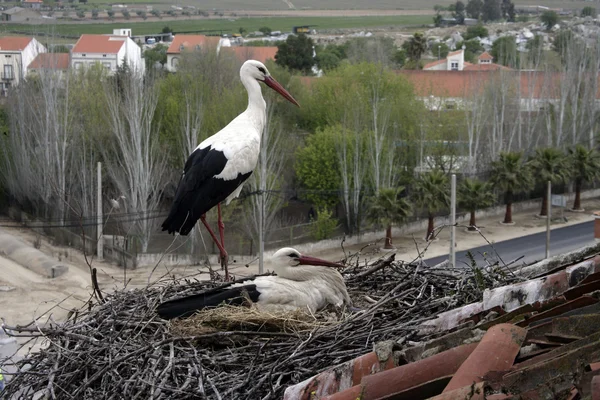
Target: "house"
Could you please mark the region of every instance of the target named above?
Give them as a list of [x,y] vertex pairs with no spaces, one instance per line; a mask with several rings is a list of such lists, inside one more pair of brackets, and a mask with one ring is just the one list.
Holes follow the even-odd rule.
[[39,53],[43,53],[47,52],[46,48],[34,38],[30,37],[0,37],[0,92],[5,95],[10,87],[16,86],[26,76],[28,65],[37,57]]
[[[484,92],[487,87],[511,91],[520,105],[520,110],[526,112],[536,112],[545,108],[548,104],[557,102],[561,97],[561,91],[565,75],[558,72],[532,71],[519,71],[507,69],[486,69],[495,64],[478,64],[472,66],[482,68],[465,70],[459,72],[450,71],[400,70],[396,73],[403,75],[413,86],[416,94],[430,110],[453,109],[468,109]],[[600,107],[600,87],[596,95],[596,101]]]
[[32,9],[27,9],[20,7],[13,7],[6,10],[0,11],[0,21],[5,22],[25,22],[35,20],[42,20],[42,16],[40,12],[36,10]]
[[175,72],[178,64],[183,53],[189,51],[202,51],[208,49],[215,49],[217,52],[220,47],[220,37],[215,36],[195,35],[175,35],[167,51],[167,70],[171,72]]
[[43,0],[23,0],[22,3],[21,3],[24,8],[29,8],[37,10],[40,10],[43,4]]
[[277,54],[278,48],[276,47],[263,46],[259,47],[249,46],[240,46],[236,47],[223,47],[222,51],[227,53],[231,53],[242,63],[250,59],[253,59],[264,63],[268,60],[275,60],[275,55]]
[[[464,53],[464,49],[450,52],[446,58],[428,63],[423,68],[423,70],[450,71],[461,71],[465,68]],[[470,65],[469,62],[465,64]]]
[[510,70],[510,68],[497,64],[492,63],[493,57],[487,52],[482,53],[478,58],[478,63],[474,64],[464,61],[464,49],[463,49],[448,53],[447,58],[428,63],[423,68],[423,70],[434,71],[465,71],[498,70]]
[[142,58],[142,53],[140,48],[132,39],[127,36],[84,34],[79,39],[71,51],[71,55],[70,66],[75,69],[88,68],[92,65],[98,63],[104,66],[112,73],[117,72],[118,68],[126,64],[130,69],[139,73],[143,73],[145,69],[145,65]]
[[70,53],[40,53],[30,64],[28,67],[28,74],[40,74],[46,72],[54,72],[61,76],[68,71],[70,63]]

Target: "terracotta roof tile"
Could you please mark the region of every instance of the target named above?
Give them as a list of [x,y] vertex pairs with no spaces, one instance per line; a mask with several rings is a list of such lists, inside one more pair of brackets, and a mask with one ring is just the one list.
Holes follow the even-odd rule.
[[33,39],[32,37],[25,37],[10,36],[6,37],[0,37],[0,51],[21,51],[25,49]]
[[194,35],[182,35],[180,34],[175,36],[169,47],[167,51],[168,54],[176,54],[181,53],[183,45],[183,50],[195,50],[199,47],[201,49],[207,46],[213,47],[216,49],[220,41],[220,37],[216,36]]
[[270,59],[274,60],[277,53],[278,49],[277,47],[270,47],[262,46],[264,47],[256,46],[258,47],[250,46],[239,46],[235,47],[225,47],[221,48],[221,51],[231,52],[242,62],[252,59],[259,61],[263,63]]
[[492,60],[495,58],[492,56],[487,51],[483,53],[477,58],[480,60]]
[[447,57],[451,57],[452,56],[461,54],[463,51],[461,48],[460,50],[452,51],[454,52],[449,52]]
[[[437,337],[429,342],[393,353],[403,365],[394,368],[367,374],[353,374],[356,359],[344,364],[343,368],[335,367],[286,390],[286,399],[354,400],[359,397],[364,400],[383,399],[420,399],[441,400],[461,398],[486,398],[499,400],[508,399],[568,398],[574,399],[592,395],[592,389],[600,391],[600,342],[600,304],[597,299],[585,294],[596,290],[600,280],[600,256],[556,270],[543,277],[497,289],[488,299],[504,298],[499,306],[489,300],[471,304],[437,316],[446,322],[436,325],[440,333],[464,323],[465,317],[476,311],[481,314],[495,309],[513,310],[493,320],[483,320],[480,324],[451,333]],[[555,343],[554,347],[525,349],[543,338],[556,338],[570,343]],[[488,330],[478,343],[473,336],[479,329]],[[584,294],[568,302],[562,293]],[[458,355],[465,349],[469,350],[458,358],[450,354]],[[519,294],[523,298],[516,302],[512,299]],[[521,322],[513,324],[506,320]]]
[[422,69],[426,70],[435,66],[447,63],[447,59],[439,59],[441,60],[437,60],[424,65]]
[[91,53],[114,54],[118,53],[125,43],[126,37],[122,36],[102,35],[84,34],[78,40],[72,50],[72,53]]
[[30,69],[68,69],[69,65],[70,58],[68,53],[40,53],[30,64],[28,67]]
[[498,64],[490,63],[492,64],[472,64],[463,68],[463,71],[486,71],[507,70],[511,70],[511,68]]

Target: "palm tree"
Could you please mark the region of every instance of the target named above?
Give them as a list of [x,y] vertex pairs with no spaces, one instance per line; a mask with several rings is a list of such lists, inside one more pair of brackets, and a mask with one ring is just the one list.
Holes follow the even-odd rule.
[[428,214],[428,224],[426,240],[433,240],[434,223],[435,213],[448,206],[449,200],[449,191],[450,191],[448,178],[441,170],[434,170],[420,176],[415,183],[413,198],[413,202],[420,205],[426,209]]
[[392,249],[392,225],[399,223],[410,213],[410,205],[407,199],[400,197],[405,188],[401,186],[395,189],[391,188],[381,189],[377,195],[373,197],[367,215],[370,220],[374,223],[383,224],[386,228],[385,249]]
[[512,209],[513,195],[527,189],[531,184],[531,176],[529,168],[523,161],[522,152],[508,152],[499,154],[499,159],[492,163],[492,183],[504,191],[504,200],[506,207],[505,217],[503,222],[507,224],[512,224]]
[[575,198],[573,208],[573,210],[582,210],[581,205],[581,200],[580,195],[583,182],[587,182],[592,181],[600,177],[600,154],[593,148],[589,150],[582,145],[577,145],[577,146],[568,150],[568,156],[571,166],[572,177],[575,182]]
[[426,52],[427,46],[427,42],[425,36],[421,33],[417,32],[406,42],[403,44],[403,48],[404,48],[409,58],[415,61],[419,61],[422,55]]
[[[556,148],[546,148],[542,149],[536,149],[535,155],[530,159],[529,164],[536,181],[545,188],[549,180],[553,185],[563,183],[567,180],[570,175],[570,166],[564,153],[560,150]],[[547,190],[543,190],[543,197],[540,216],[546,216],[548,211],[548,202],[549,202]]]
[[470,221],[468,230],[473,231],[477,230],[475,217],[475,213],[477,209],[488,207],[492,205],[494,200],[494,195],[492,190],[493,186],[490,182],[483,182],[479,180],[466,178],[461,184],[458,191],[459,202],[459,206],[470,211]]

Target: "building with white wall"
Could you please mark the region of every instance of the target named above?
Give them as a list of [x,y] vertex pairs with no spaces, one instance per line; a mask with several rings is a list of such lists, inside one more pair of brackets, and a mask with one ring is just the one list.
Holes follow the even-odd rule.
[[34,38],[30,37],[22,37],[10,36],[8,37],[0,37],[0,95],[5,95],[11,87],[18,85],[21,80],[23,80],[27,73],[27,69],[31,62],[41,53],[47,52],[46,48]]
[[145,70],[145,65],[143,61],[141,48],[128,36],[116,35],[101,35],[83,34],[72,49],[70,65],[76,70],[89,67],[95,64],[99,64],[105,67],[110,73],[114,73],[126,63],[131,70],[143,74]]

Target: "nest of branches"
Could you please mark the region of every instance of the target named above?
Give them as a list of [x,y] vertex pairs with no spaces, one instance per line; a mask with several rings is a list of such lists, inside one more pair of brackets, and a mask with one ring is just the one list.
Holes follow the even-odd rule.
[[66,322],[56,324],[4,327],[10,334],[45,341],[43,350],[28,354],[16,364],[20,371],[9,381],[4,394],[8,398],[32,398],[42,392],[49,398],[72,399],[161,399],[274,399],[281,398],[286,387],[304,380],[323,370],[371,351],[376,342],[393,339],[401,343],[420,340],[418,325],[442,312],[481,299],[483,289],[507,284],[518,279],[501,268],[432,269],[395,261],[392,256],[368,265],[357,257],[349,259],[344,273],[354,305],[363,309],[353,313],[326,311],[313,316],[302,313],[282,314],[263,314],[251,308],[225,307],[204,312],[186,320],[170,322],[160,319],[155,311],[158,303],[171,298],[196,293],[218,286],[218,281],[169,280],[141,289],[116,291],[103,299],[71,314]]

